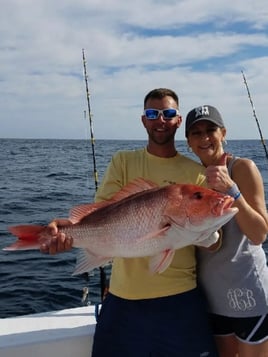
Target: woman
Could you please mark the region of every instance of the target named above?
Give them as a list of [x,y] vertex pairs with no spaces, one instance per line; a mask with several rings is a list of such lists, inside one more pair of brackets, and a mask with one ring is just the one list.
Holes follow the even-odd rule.
[[210,315],[220,357],[260,357],[268,356],[268,272],[265,254],[262,245],[266,238],[268,230],[268,223],[263,183],[261,175],[253,161],[246,158],[240,158],[233,155],[224,153],[223,144],[225,140],[226,130],[222,117],[216,108],[209,105],[204,105],[190,111],[186,118],[186,128],[185,132],[189,147],[198,156],[205,167],[208,187],[230,195],[235,198],[234,204],[239,210],[235,217],[222,228],[221,246],[212,251],[202,249],[198,250],[199,268],[199,281],[205,291],[208,301]]

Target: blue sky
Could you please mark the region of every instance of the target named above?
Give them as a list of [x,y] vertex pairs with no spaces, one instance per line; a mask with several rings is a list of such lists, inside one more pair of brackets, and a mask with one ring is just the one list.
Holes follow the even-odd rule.
[[[88,114],[83,70],[82,49],[85,50],[94,134],[96,139],[146,139],[147,135],[139,119],[143,109],[143,98],[149,90],[159,87],[167,87],[176,91],[180,99],[180,110],[184,118],[189,110],[205,103],[216,106],[222,114],[227,127],[227,139],[259,139],[259,133],[240,70],[244,71],[264,139],[268,137],[267,103],[268,97],[268,0],[232,0],[164,0],[136,0],[131,2],[124,0],[2,0],[0,16],[0,89],[1,127],[0,138],[57,138],[84,139],[89,137],[89,125],[84,113]],[[183,128],[179,129],[176,138],[180,140],[184,139],[184,122]]]

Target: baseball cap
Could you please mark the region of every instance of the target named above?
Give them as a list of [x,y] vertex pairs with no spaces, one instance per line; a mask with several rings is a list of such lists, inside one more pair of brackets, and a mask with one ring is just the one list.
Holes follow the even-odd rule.
[[219,112],[216,108],[210,105],[203,105],[193,109],[188,113],[186,117],[185,130],[185,136],[187,137],[189,130],[193,124],[194,124],[199,121],[203,120],[207,120],[215,124],[220,127],[224,127],[224,123],[220,113]]

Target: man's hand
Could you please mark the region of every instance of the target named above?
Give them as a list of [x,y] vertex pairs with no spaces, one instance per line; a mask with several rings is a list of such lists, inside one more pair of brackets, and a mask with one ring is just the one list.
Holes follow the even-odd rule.
[[59,228],[65,226],[72,225],[71,221],[67,219],[56,219],[49,223],[48,228],[52,236],[51,240],[44,243],[41,245],[40,250],[43,253],[48,253],[53,255],[57,253],[64,252],[69,250],[72,248],[73,240],[72,238],[68,237],[63,233],[59,232]]

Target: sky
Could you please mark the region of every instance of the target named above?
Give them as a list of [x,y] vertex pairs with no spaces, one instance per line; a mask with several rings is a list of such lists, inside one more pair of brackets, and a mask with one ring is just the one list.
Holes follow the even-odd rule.
[[[2,0],[0,16],[0,138],[34,138],[87,139],[90,135],[90,128],[84,67],[86,67],[93,135],[95,139],[137,139],[146,140],[147,134],[141,122],[144,96],[152,89],[162,87],[173,89],[178,94],[183,122],[176,135],[176,140],[184,140],[184,120],[188,112],[194,107],[206,104],[214,105],[221,112],[227,128],[227,139],[260,139],[257,120],[264,138],[268,137],[267,103],[268,97],[268,0],[167,0],[163,1],[157,0]],[[244,74],[250,91],[253,109],[248,95],[241,70]],[[85,63],[82,56],[84,49]]]

